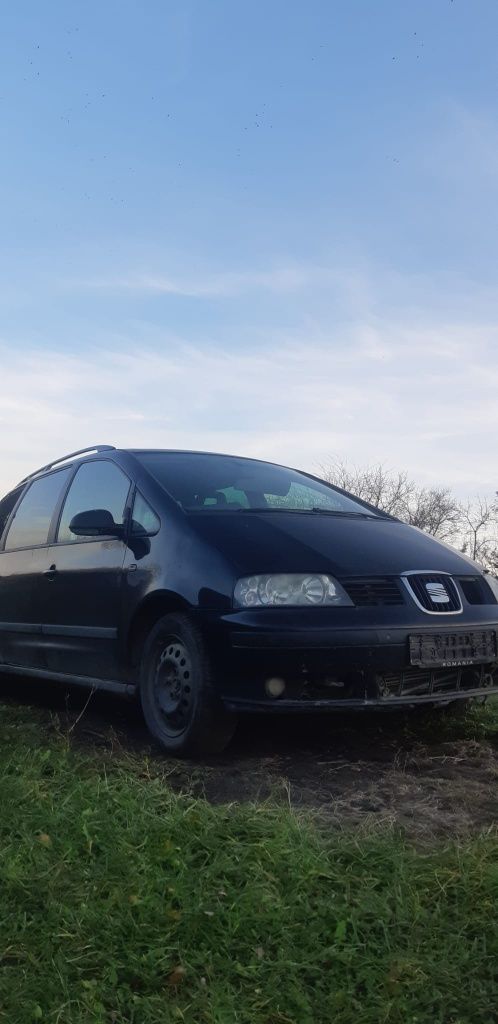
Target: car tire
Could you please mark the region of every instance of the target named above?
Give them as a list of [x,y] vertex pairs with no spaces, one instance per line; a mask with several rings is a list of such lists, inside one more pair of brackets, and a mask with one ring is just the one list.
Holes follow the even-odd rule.
[[236,725],[236,716],[228,712],[213,687],[212,671],[210,661],[201,632],[186,614],[167,614],[156,623],[147,637],[142,656],[140,691],[142,709],[149,731],[165,752],[180,756],[218,753],[224,750],[233,735]]

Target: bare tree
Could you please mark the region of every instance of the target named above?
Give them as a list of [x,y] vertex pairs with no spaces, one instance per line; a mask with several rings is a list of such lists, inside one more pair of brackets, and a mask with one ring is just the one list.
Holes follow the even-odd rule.
[[341,461],[336,461],[321,469],[326,480],[352,493],[373,505],[393,515],[401,517],[401,511],[405,509],[411,484],[405,472],[391,473],[382,465],[364,468],[352,467]]
[[482,564],[495,573],[498,569],[498,501],[490,502],[486,499],[478,496],[474,501],[462,506],[462,551],[466,553],[474,560]]
[[406,471],[391,472],[382,465],[364,468],[352,467],[341,461],[336,461],[322,468],[325,479],[357,496],[382,510],[426,531],[443,540],[451,539],[458,534],[461,520],[461,510],[458,502],[448,487],[424,488],[419,486],[411,479]]
[[461,509],[450,489],[441,487],[433,488],[418,488],[414,486],[410,498],[407,510],[406,521],[413,525],[425,530],[434,536],[442,540],[448,540],[455,539],[459,533],[461,521]]

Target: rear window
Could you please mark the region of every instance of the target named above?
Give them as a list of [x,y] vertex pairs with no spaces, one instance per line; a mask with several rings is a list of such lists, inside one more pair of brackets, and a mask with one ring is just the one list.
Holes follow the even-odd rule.
[[12,521],[6,538],[5,549],[10,550],[16,548],[31,547],[47,544],[52,519],[62,493],[62,489],[67,482],[73,468],[67,468],[33,481],[23,498]]
[[134,452],[137,458],[186,512],[242,510],[287,511],[320,511],[339,514],[376,515],[374,511],[323,482],[312,480],[300,472],[273,464],[229,456],[192,453],[160,452]]

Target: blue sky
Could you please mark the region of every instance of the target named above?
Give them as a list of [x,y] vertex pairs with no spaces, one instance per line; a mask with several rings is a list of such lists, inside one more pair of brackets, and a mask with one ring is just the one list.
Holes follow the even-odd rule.
[[495,492],[498,415],[498,178],[497,63],[498,9],[495,0],[306,0],[160,0],[38,3],[21,0],[3,10],[0,38],[1,210],[0,285],[0,485],[3,490],[37,464],[74,447],[98,441],[239,451],[316,468],[335,455],[357,463],[378,461],[408,470],[424,482],[446,481],[460,492]]

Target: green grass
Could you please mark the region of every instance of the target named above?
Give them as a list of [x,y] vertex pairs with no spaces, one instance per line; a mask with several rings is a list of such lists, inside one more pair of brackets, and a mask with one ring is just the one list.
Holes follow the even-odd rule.
[[437,710],[420,708],[417,713],[407,712],[404,723],[402,741],[415,740],[428,743],[441,742],[457,742],[461,740],[498,740],[498,698],[490,697],[483,705],[472,701],[459,703]]
[[498,1001],[498,833],[494,832],[454,845],[414,848],[397,832],[342,834],[328,831],[280,806],[212,807],[205,802],[173,794],[142,757],[81,753],[48,728],[38,711],[1,707],[0,711],[0,1020],[13,1024],[50,1021],[54,1024],[161,1024],[172,1021],[207,1024],[496,1024]]

